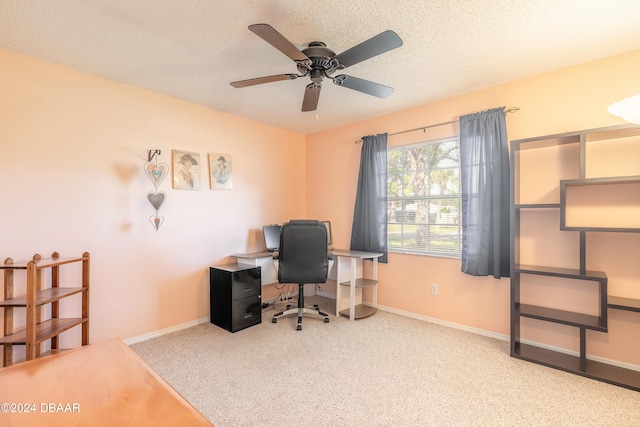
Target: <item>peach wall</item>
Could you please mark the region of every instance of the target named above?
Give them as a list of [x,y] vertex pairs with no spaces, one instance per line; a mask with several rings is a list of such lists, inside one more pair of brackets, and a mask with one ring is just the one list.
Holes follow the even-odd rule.
[[[91,342],[113,337],[131,338],[209,316],[208,266],[234,261],[228,254],[263,250],[262,225],[305,216],[305,136],[216,111],[0,49],[0,177],[2,207],[0,211],[0,257],[24,261],[37,252],[47,255],[56,250],[64,256],[91,253]],[[207,153],[228,153],[233,157],[234,190],[210,190],[206,164],[202,171],[200,191],[172,190],[170,176],[158,187],[168,195],[159,213],[166,219],[158,232],[153,228],[148,218],[156,212],[145,196],[155,188],[143,171],[148,149],[161,149],[159,161],[171,165],[171,149],[197,152],[205,162]],[[69,330],[62,339],[75,340],[77,334]]]
[[[625,123],[605,110],[609,104],[640,92],[640,50],[600,60],[521,80],[396,113],[359,122],[307,136],[307,216],[331,219],[336,247],[348,247],[359,164],[360,145],[353,143],[362,136],[386,132],[392,133],[434,124],[458,120],[460,115],[501,106],[521,108],[518,112],[507,116],[508,137],[512,140]],[[390,254],[389,263],[380,267],[378,303],[388,308],[455,323],[505,336],[509,336],[509,279],[474,278],[460,273],[460,260],[410,255]],[[596,355],[640,366],[640,346],[634,338],[640,330],[640,314],[612,312],[610,318],[611,334],[591,335],[587,350]],[[451,124],[421,131],[389,137],[389,147],[441,138],[458,134],[457,124]],[[559,337],[547,344],[575,350],[577,342],[573,334],[554,325],[547,324],[529,329],[529,340],[543,342],[548,332]],[[563,240],[551,261],[558,264],[573,264],[577,251],[577,240],[568,235],[569,241]],[[613,275],[635,274],[634,284],[638,282],[638,271],[633,267],[622,267],[601,259],[593,264],[607,264]],[[535,219],[552,226],[550,240],[556,239],[558,218]],[[606,239],[611,246],[622,244],[613,233],[605,233],[589,239]],[[640,248],[640,236],[634,233],[620,238]],[[430,283],[439,283],[439,295],[434,296],[429,293]],[[544,172],[549,164],[541,161],[537,165],[538,172]],[[562,167],[572,167],[561,158]],[[543,293],[537,297],[550,298]],[[532,251],[544,255],[540,249]]]
[[[228,254],[262,249],[261,225],[304,216],[331,220],[335,247],[348,247],[361,146],[353,142],[364,135],[399,131],[458,119],[459,115],[504,105],[522,108],[506,118],[510,140],[623,123],[605,111],[608,104],[639,92],[640,51],[608,58],[306,136],[300,135],[9,52],[0,49],[0,181],[2,185],[0,217],[0,258],[29,259],[35,252],[73,254],[89,251],[92,255],[92,341],[118,336],[126,339],[208,316],[208,266],[233,261]],[[379,304],[390,308],[508,336],[509,281],[461,275],[459,260],[391,254],[388,263],[380,268]],[[145,197],[154,188],[142,171],[148,149],[162,149],[161,162],[170,163],[169,151],[176,149],[199,152],[204,159],[209,151],[232,154],[235,174],[233,191],[211,191],[204,173],[200,192],[173,191],[168,179],[159,186],[169,196],[160,213],[167,219],[157,233],[147,220],[154,212]],[[590,347],[599,355],[640,366],[640,349],[624,350],[640,324],[637,313],[612,312],[610,334],[590,335]],[[388,138],[390,146],[440,138],[459,133],[455,124]],[[575,341],[570,332],[546,325],[532,328],[534,339],[554,335],[553,345],[575,348]],[[635,267],[620,268],[592,251],[592,262],[626,284],[637,272]],[[618,238],[607,233],[588,237],[604,245],[599,254],[622,247]],[[640,247],[637,235],[625,235],[625,245]],[[439,283],[439,296],[429,295],[429,283]],[[74,341],[73,331],[63,338]]]

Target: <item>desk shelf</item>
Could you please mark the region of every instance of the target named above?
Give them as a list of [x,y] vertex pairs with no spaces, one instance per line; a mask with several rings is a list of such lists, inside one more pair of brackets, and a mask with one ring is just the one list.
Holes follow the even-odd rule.
[[[334,250],[333,255],[337,258],[336,279],[338,286],[336,286],[336,314],[346,316],[352,321],[368,317],[372,315],[377,311],[378,259],[383,254],[356,251],[338,250]],[[363,266],[363,261],[368,259],[372,260],[373,264],[370,278],[364,277]],[[362,290],[365,288],[372,288],[372,302],[365,304],[362,298]],[[346,296],[344,291],[348,291]]]
[[[354,305],[354,319],[356,320],[368,317],[376,313],[377,308],[369,305],[362,304]],[[355,282],[355,288],[358,289],[377,286],[377,280],[375,280],[364,278],[357,278]],[[350,317],[350,309],[348,308],[339,312],[340,315],[347,317]],[[342,286],[350,287],[352,282],[346,281],[339,284]]]
[[[367,287],[376,286],[378,282],[375,280],[363,278],[357,278],[356,280],[355,287],[358,288],[363,288]],[[351,287],[351,282],[349,281],[344,281],[346,282],[341,282],[340,285],[349,287],[350,285]]]
[[[354,315],[355,320],[364,318],[369,317],[377,312],[377,308],[368,305],[360,304],[354,307],[355,314]],[[346,317],[350,317],[350,309],[346,309],[339,312],[339,314]]]

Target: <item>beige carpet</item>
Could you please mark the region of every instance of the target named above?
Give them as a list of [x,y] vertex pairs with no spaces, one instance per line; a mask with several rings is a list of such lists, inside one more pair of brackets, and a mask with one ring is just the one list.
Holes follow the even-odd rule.
[[295,331],[295,317],[282,318],[277,324],[270,323],[273,310],[263,313],[263,323],[233,334],[208,323],[130,346],[138,354],[217,427],[268,426],[622,426],[640,427],[640,393],[509,357],[508,343],[380,311],[371,317],[354,322],[334,317],[333,301],[318,297],[313,297],[330,315],[330,324],[308,317],[303,320],[303,331]]

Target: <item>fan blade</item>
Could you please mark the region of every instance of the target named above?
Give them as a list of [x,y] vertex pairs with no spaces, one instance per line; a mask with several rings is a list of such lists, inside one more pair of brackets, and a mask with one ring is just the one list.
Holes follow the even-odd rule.
[[341,86],[365,93],[374,96],[381,98],[385,98],[392,94],[394,90],[393,88],[373,82],[347,75],[339,75],[334,77],[333,81],[336,85]]
[[314,82],[306,86],[303,102],[302,109],[303,112],[313,111],[317,109],[318,102],[322,84]]
[[294,74],[282,74],[280,75],[275,75],[256,78],[239,81],[231,82],[230,85],[236,88],[241,88],[254,85],[279,81],[296,79],[298,76]]
[[307,66],[311,64],[311,60],[294,45],[271,26],[267,24],[255,24],[248,27],[250,30],[280,51],[294,61],[305,63]]
[[401,46],[403,42],[397,34],[391,30],[387,30],[378,35],[371,38],[359,44],[336,56],[335,59],[346,68],[360,62],[371,58]]

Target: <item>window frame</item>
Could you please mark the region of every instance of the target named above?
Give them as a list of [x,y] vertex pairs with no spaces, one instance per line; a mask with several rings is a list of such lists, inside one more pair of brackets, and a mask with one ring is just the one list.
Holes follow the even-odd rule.
[[[428,242],[432,242],[431,237],[446,237],[446,234],[431,234],[432,227],[457,227],[457,232],[450,234],[455,242],[456,250],[443,250],[433,249],[432,244],[427,243],[425,248],[410,247],[405,241],[406,225],[415,225],[415,222],[405,222],[407,210],[403,210],[401,221],[391,222],[391,214],[387,220],[387,249],[389,253],[393,253],[448,258],[461,259],[462,245],[462,233],[461,210],[462,205],[460,151],[460,136],[454,136],[445,138],[392,147],[387,148],[387,164],[388,168],[387,187],[388,191],[387,200],[387,208],[390,214],[392,201],[401,206],[406,206],[408,201],[413,202],[418,200],[437,201],[457,199],[457,213],[453,218],[455,223],[448,223],[428,222],[431,218],[427,217],[427,223],[417,224],[426,226],[426,230]],[[452,142],[456,143],[458,155],[457,165],[439,168],[423,168],[425,174],[429,174],[433,171],[455,169],[457,178],[457,193],[449,194],[434,194],[418,195],[404,194],[397,196],[391,196],[391,190],[392,180],[398,173],[406,175],[404,167],[400,172],[390,172],[390,160],[393,152],[402,151],[404,156],[408,150],[412,148]],[[392,245],[391,242],[398,239],[398,234],[391,235],[399,227],[401,246]],[[407,185],[403,184],[401,192],[404,193]],[[416,165],[416,169],[420,169],[420,165]]]

